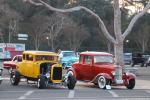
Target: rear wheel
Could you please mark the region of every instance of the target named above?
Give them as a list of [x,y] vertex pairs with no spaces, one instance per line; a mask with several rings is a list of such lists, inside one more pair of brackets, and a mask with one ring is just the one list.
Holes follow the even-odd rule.
[[106,85],[108,84],[108,80],[103,76],[100,76],[98,79],[98,83],[97,81],[99,88],[104,89],[106,89]]
[[129,89],[133,89],[135,85],[135,79],[130,79],[128,85],[126,86],[128,90]]
[[76,82],[76,78],[71,74],[69,74],[67,79],[67,83],[68,89],[72,90],[73,89],[74,89]]
[[10,77],[10,81],[12,85],[18,85],[20,81],[20,73],[17,71],[13,72],[11,72]]
[[40,75],[37,82],[37,86],[39,89],[43,89],[47,87],[48,82],[45,76]]

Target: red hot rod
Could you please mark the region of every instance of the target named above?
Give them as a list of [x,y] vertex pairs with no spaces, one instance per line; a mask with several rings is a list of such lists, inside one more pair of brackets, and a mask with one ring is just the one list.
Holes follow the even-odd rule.
[[133,89],[135,85],[135,78],[136,76],[134,74],[130,73],[123,72],[123,68],[121,67],[120,67],[114,63],[114,58],[112,54],[104,52],[82,52],[81,54],[80,52],[79,62],[73,64],[71,68],[67,70],[67,75],[72,74],[77,80],[89,82],[95,83],[94,84],[99,86],[99,88],[105,89],[109,84],[109,86],[114,85],[121,85],[126,86],[127,89]]

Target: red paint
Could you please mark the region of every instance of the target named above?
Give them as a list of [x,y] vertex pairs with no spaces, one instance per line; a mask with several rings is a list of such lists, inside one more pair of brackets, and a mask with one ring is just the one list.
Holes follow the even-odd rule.
[[[106,78],[110,80],[111,80],[112,84],[113,82],[115,86],[116,85],[115,82],[115,78],[114,74],[117,67],[118,66],[114,64],[113,55],[109,53],[101,52],[84,52],[80,53],[80,55],[79,62],[76,63],[72,65],[72,69],[71,67],[68,71],[72,71],[77,80],[87,81],[91,82],[95,82],[94,81],[99,75],[103,75]],[[128,83],[128,80],[133,79],[135,79],[135,75],[133,74],[127,73],[129,74],[124,73],[122,79],[124,83],[121,85],[125,85],[125,87]],[[105,59],[106,59],[103,63],[103,56],[104,58]],[[100,59],[95,59],[98,58]]]

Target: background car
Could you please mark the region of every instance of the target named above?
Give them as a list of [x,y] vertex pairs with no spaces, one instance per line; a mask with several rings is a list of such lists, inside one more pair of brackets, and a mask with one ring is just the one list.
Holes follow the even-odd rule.
[[146,61],[146,59],[143,55],[143,53],[133,53],[132,62],[131,66],[134,67],[134,65],[140,64],[141,66],[142,67],[143,67]]
[[4,61],[3,64],[3,68],[7,69],[9,72],[10,74],[12,70],[15,69],[16,69],[16,65],[17,63],[22,61],[22,55],[18,55],[14,56],[14,58],[10,61]]
[[145,63],[145,67],[150,66],[150,55],[147,55]]
[[57,54],[53,52],[37,51],[24,51],[23,54],[22,62],[17,63],[16,66],[16,70],[12,71],[11,74],[10,81],[12,85],[18,85],[20,81],[20,79],[24,77],[25,78],[27,79],[27,84],[29,81],[29,80],[38,82],[37,83],[37,87],[40,89],[47,88],[48,86],[53,84],[53,85],[57,84],[61,85],[66,83],[68,87],[68,89],[74,89],[74,88],[76,81],[74,77],[70,75],[65,79],[63,79],[63,72],[61,64],[59,64],[58,60],[58,56]]
[[79,59],[78,54],[77,56],[76,52],[72,51],[61,51],[59,55],[60,62],[62,65],[64,69],[70,68],[71,67],[73,63],[77,62]]
[[132,53],[124,53],[124,63],[130,65],[132,62]]
[[91,82],[103,89],[107,88],[108,84],[109,86],[114,85],[122,85],[129,89],[133,89],[135,85],[135,75],[131,73],[122,72],[122,67],[114,64],[114,58],[112,54],[104,52],[92,52],[88,51],[90,52],[84,52],[80,53],[79,61],[78,63],[74,63],[71,68],[68,69],[67,74],[70,75],[70,74],[72,75],[78,80],[86,82]]

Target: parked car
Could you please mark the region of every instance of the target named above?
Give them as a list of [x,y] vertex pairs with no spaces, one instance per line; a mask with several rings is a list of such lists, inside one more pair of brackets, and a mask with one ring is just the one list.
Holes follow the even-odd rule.
[[134,65],[140,64],[142,68],[143,66],[144,68],[144,65],[146,61],[146,60],[142,53],[134,53],[132,59],[132,65],[130,66],[134,67]]
[[145,66],[145,67],[150,66],[150,56],[146,59]]
[[63,79],[63,72],[61,64],[58,63],[58,54],[54,53],[54,52],[36,51],[24,51],[23,54],[22,62],[18,62],[16,65],[16,70],[12,71],[11,74],[10,81],[12,85],[18,85],[20,81],[20,79],[24,77],[25,78],[27,79],[27,83],[29,83],[29,80],[38,82],[37,83],[37,87],[40,89],[47,88],[49,84],[50,85],[60,84],[66,84],[68,87],[68,89],[74,89],[74,88],[76,81],[74,77],[75,76],[70,75],[65,79]]
[[77,52],[71,51],[61,51],[59,55],[60,59],[60,63],[61,63],[64,69],[70,68],[71,67],[73,63],[77,62],[79,59],[79,58],[76,53]]
[[12,70],[15,69],[16,69],[16,65],[17,63],[22,61],[22,55],[18,55],[14,56],[14,58],[10,61],[4,61],[3,64],[3,68],[7,69],[9,72],[10,74]]
[[129,89],[133,89],[135,85],[135,75],[131,73],[122,72],[122,67],[118,67],[120,66],[114,64],[114,59],[112,54],[104,52],[82,52],[81,54],[80,52],[79,62],[73,64],[71,68],[68,69],[67,74],[68,75],[73,75],[76,79],[81,81],[90,82],[95,83],[93,84],[100,86],[98,87],[104,89],[107,87],[105,86],[118,85],[122,85]]
[[2,76],[3,70],[3,69],[0,65],[0,84],[1,84],[3,80]]
[[129,64],[129,66],[132,62],[132,53],[124,53],[124,62],[125,64]]

